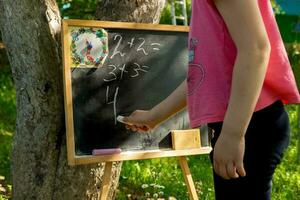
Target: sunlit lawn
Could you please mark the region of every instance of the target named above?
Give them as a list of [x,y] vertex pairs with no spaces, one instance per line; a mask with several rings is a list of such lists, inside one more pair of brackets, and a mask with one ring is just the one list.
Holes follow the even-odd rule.
[[2,194],[9,194],[11,189],[10,184],[11,184],[10,165],[10,159],[11,145],[13,133],[15,129],[16,108],[15,107],[15,92],[13,84],[11,77],[10,70],[8,66],[0,66],[0,176],[7,178],[3,181],[0,177],[0,190],[1,192],[1,184],[6,186],[3,188],[7,191],[0,193],[0,199],[5,199],[5,195],[1,195]]
[[[181,169],[179,164],[176,158],[164,158],[160,159],[155,159],[139,161],[127,161],[123,163],[118,192],[116,199],[156,199],[159,197],[163,199],[176,199],[181,200],[188,199],[187,189],[185,185]],[[10,169],[10,157],[12,137],[14,132],[16,112],[15,109],[15,91],[12,82],[9,67],[0,67],[0,176],[6,177],[5,187],[7,191],[11,190],[10,186],[11,182]],[[299,200],[300,194],[300,165],[296,163],[297,150],[296,145],[296,106],[289,106],[288,108],[291,121],[292,131],[292,140],[288,150],[281,164],[278,168],[274,177],[273,200]],[[213,192],[212,171],[209,159],[206,154],[201,156],[189,156],[188,160],[190,168],[199,196],[204,200],[209,200],[214,199]],[[0,200],[9,198],[2,193],[0,192]],[[4,185],[1,179],[0,184]]]

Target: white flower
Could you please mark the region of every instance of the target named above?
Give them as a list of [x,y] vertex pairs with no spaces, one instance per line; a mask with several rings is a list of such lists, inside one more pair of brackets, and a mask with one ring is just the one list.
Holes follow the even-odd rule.
[[165,186],[161,185],[158,185],[158,188],[163,189],[165,189]]

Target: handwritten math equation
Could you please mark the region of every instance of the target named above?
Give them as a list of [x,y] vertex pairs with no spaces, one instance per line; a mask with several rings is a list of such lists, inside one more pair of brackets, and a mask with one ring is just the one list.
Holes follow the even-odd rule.
[[[103,81],[108,83],[124,79],[126,75],[126,79],[132,79],[147,74],[151,70],[151,66],[141,63],[141,60],[159,52],[162,48],[162,44],[158,42],[152,42],[142,37],[132,37],[124,39],[124,37],[120,34],[114,34],[111,39],[116,45],[110,50],[110,54],[108,58],[110,60],[109,65],[106,66],[108,70],[103,79]],[[108,84],[106,87],[106,97],[105,101],[107,105],[113,104],[114,119],[116,125],[117,123],[117,105],[119,90],[119,85],[112,89]],[[130,58],[128,57],[133,56],[140,58],[132,62],[127,62]],[[118,63],[121,59],[124,63]]]
[[[161,44],[159,43],[147,42],[145,38],[139,37],[133,37],[125,42],[121,34],[117,34],[111,38],[117,43],[114,48],[110,51],[112,52],[109,57],[110,61],[123,59],[126,60],[126,56],[130,56],[134,51],[139,58],[147,57],[152,54],[160,50]],[[129,77],[134,78],[139,76],[144,73],[146,73],[150,70],[150,66],[145,65],[141,63],[136,62],[130,63],[116,64],[109,64],[108,66],[109,70],[108,74],[104,77],[103,81],[108,82],[116,80],[122,80],[125,74],[129,74]],[[129,47],[130,52],[127,51],[129,49],[124,47]],[[123,52],[125,48],[127,52]]]

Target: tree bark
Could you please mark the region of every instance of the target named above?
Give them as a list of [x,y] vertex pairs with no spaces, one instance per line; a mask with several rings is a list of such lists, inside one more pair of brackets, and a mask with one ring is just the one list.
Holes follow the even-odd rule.
[[165,0],[102,0],[99,4],[96,13],[96,18],[100,20],[132,22],[145,23],[155,23],[155,24],[159,23],[161,13],[163,8],[165,4]]
[[[103,169],[103,164],[90,165],[71,167],[67,164],[67,158],[65,134],[62,80],[62,69],[60,33],[61,21],[59,10],[54,0],[42,0],[38,1],[24,0],[13,1],[5,0],[0,0],[0,26],[3,41],[6,47],[14,79],[17,97],[17,110],[16,131],[13,142],[12,162],[13,194],[14,199],[70,200],[97,199],[102,179]],[[126,20],[131,21],[158,22],[162,4],[156,4],[157,0],[146,1],[123,1],[132,6],[130,2],[135,2],[135,9],[121,10],[122,15],[109,15],[109,13],[116,13],[121,7],[119,1],[101,1],[97,14],[99,18],[104,19],[103,15],[99,14],[103,7],[107,20],[116,20],[130,15]],[[114,199],[122,162],[114,163],[111,192],[108,199]],[[149,12],[151,16],[145,15],[145,11]]]

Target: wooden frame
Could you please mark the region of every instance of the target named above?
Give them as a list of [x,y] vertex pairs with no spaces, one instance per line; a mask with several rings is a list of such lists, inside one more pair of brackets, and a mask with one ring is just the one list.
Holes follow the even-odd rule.
[[123,152],[119,154],[109,155],[104,155],[94,156],[90,155],[84,156],[76,156],[75,153],[74,127],[73,120],[73,114],[71,80],[71,60],[70,43],[69,39],[70,31],[69,27],[92,27],[116,29],[120,29],[124,28],[128,29],[145,30],[188,32],[190,27],[186,26],[159,25],[149,24],[139,24],[135,23],[113,22],[85,20],[63,20],[62,24],[63,62],[64,65],[63,70],[64,92],[65,115],[66,121],[67,151],[68,161],[69,165],[74,165],[89,164],[93,163],[118,161],[127,160],[131,160],[146,159],[164,157],[182,156],[202,154],[206,154],[211,151],[211,147],[200,148],[184,150],[174,150],[170,149],[164,150],[130,151]]

